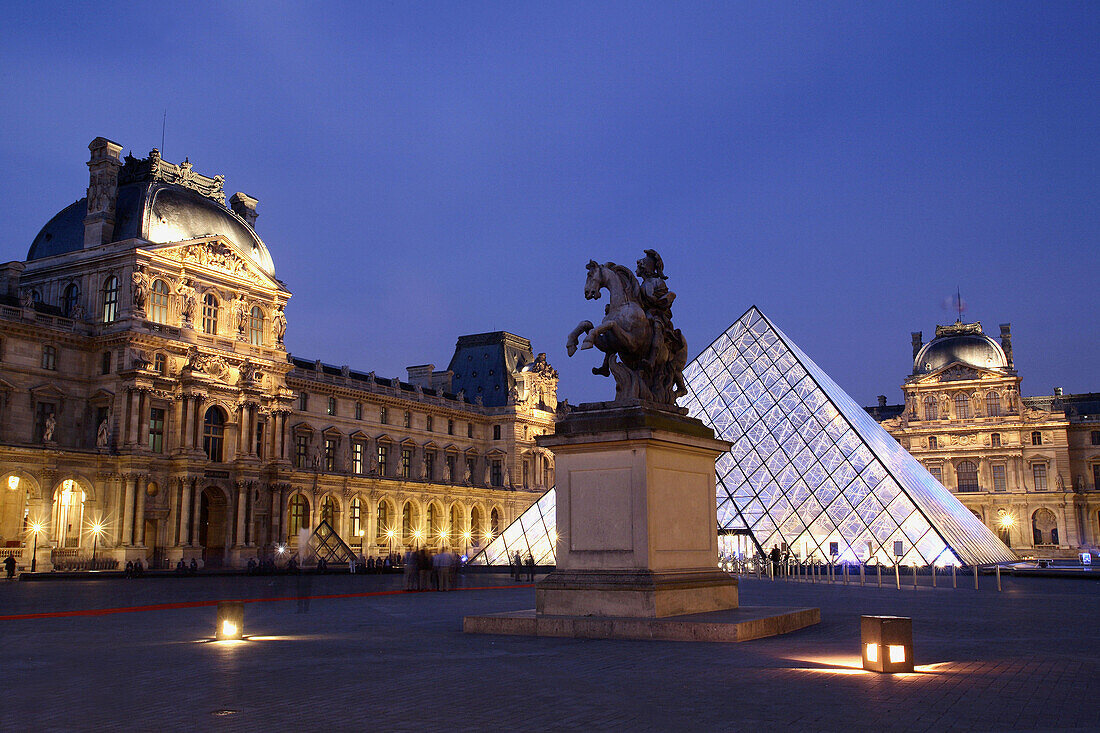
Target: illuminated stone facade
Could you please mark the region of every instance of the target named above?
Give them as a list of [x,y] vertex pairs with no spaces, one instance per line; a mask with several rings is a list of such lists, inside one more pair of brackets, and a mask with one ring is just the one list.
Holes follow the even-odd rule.
[[914,372],[903,382],[904,405],[887,405],[885,396],[868,411],[955,496],[1020,555],[1042,557],[1069,556],[1100,542],[1100,394],[1062,395],[1020,397],[1021,378],[1013,362],[1010,324],[1001,325],[999,343],[985,334],[979,324],[958,323],[937,327],[935,338],[924,344],[921,333],[913,333]]
[[[287,286],[276,277],[270,252],[254,230],[257,200],[238,192],[225,207],[222,176],[203,177],[186,162],[173,166],[153,151],[147,159],[120,158],[121,146],[101,137],[92,142],[88,195],[60,212],[39,232],[25,260],[0,265],[0,554],[16,556],[22,568],[31,564],[32,526],[40,523],[38,569],[77,564],[92,556],[173,566],[180,558],[213,566],[262,557],[327,518],[354,551],[377,556],[413,545],[475,547],[521,514],[553,481],[552,457],[535,446],[535,437],[552,431],[557,407],[557,374],[524,338],[502,332],[460,337],[450,370],[415,365],[402,377],[385,377],[289,356],[285,349]],[[475,394],[462,390],[481,371]]]

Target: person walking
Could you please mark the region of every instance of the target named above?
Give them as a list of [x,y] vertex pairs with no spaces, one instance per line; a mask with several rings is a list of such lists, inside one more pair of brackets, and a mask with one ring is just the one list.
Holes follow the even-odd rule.
[[772,546],[774,547],[770,551],[769,555],[772,567],[772,574],[774,578],[777,574],[778,576],[779,567],[782,554],[777,544]]
[[529,582],[533,582],[535,578],[535,563],[532,555],[529,553],[526,559],[526,564],[528,579]]
[[404,587],[406,591],[416,590],[417,580],[418,576],[417,571],[417,556],[414,550],[410,549],[405,552],[403,560],[404,562]]
[[7,580],[15,579],[16,561],[12,555],[8,555],[4,560],[4,564],[6,571]]
[[522,578],[522,559],[520,553],[517,551],[514,556],[513,561],[513,567],[514,579],[516,582],[520,582]]

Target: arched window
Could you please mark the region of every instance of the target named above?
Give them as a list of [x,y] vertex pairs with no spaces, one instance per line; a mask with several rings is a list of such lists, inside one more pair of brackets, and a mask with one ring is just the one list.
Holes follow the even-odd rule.
[[296,536],[300,530],[309,528],[309,516],[310,512],[308,500],[301,494],[296,494],[290,499],[289,506],[289,535]]
[[924,398],[924,420],[934,420],[938,419],[938,404],[934,396],[928,396]]
[[219,303],[215,295],[208,293],[203,297],[202,318],[203,331],[208,334],[217,334],[217,324]]
[[413,510],[410,502],[406,502],[403,507],[402,512],[402,537],[407,542],[412,539],[413,529]]
[[70,283],[64,290],[62,301],[62,311],[64,316],[71,317],[79,302],[80,293],[79,288],[76,283]]
[[972,462],[968,460],[964,460],[957,465],[957,480],[959,492],[969,492],[978,491],[979,487],[978,482],[977,466]]
[[1051,544],[1058,544],[1058,539],[1057,520],[1053,512],[1046,508],[1041,508],[1034,512],[1032,519],[1033,537],[1033,542],[1036,545]]
[[357,538],[361,536],[363,532],[361,528],[361,519],[362,503],[360,499],[356,497],[350,503],[350,530],[353,538]]
[[322,502],[321,507],[321,514],[320,519],[328,524],[335,529],[337,510],[337,506],[334,497],[330,496],[326,496]]
[[165,354],[157,352],[154,356],[153,369],[162,376],[166,374],[166,358]]
[[377,508],[377,524],[376,539],[380,541],[387,536],[387,532],[391,529],[389,525],[390,521],[388,505],[384,500],[378,503]]
[[955,395],[954,399],[955,415],[957,419],[970,419],[971,415],[970,406],[970,400],[968,396],[962,393],[960,393]]
[[223,446],[225,415],[219,407],[210,407],[206,412],[204,418],[203,441],[203,449],[209,460],[217,462],[223,461]]
[[438,535],[438,511],[436,505],[433,503],[428,505],[426,519],[427,517],[427,538],[429,543],[434,542]]
[[451,507],[450,516],[449,537],[452,542],[457,542],[462,534],[462,525],[461,512],[458,506],[456,505]]
[[1001,415],[1001,402],[999,394],[991,391],[985,395],[986,414],[990,417],[996,417]]
[[938,449],[938,440],[936,436],[929,436],[928,441],[928,449]]
[[250,344],[254,346],[263,346],[264,314],[262,310],[259,306],[252,306],[249,322],[249,332]]
[[500,535],[501,525],[501,516],[498,509],[494,508],[491,513],[490,517],[491,531],[494,537]]
[[103,287],[103,312],[102,317],[103,323],[111,323],[117,320],[118,316],[119,286],[119,282],[116,276],[110,276],[105,281]]
[[168,286],[162,279],[155,279],[152,285],[151,292],[151,317],[153,321],[160,323],[167,324],[169,317],[169,291]]
[[482,525],[482,516],[479,508],[475,506],[471,511],[471,532],[475,539],[480,539],[484,536],[484,529]]

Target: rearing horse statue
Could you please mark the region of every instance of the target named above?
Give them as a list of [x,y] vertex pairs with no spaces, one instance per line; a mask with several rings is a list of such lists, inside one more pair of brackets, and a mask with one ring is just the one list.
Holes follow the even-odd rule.
[[[599,264],[591,259],[587,265],[587,277],[584,290],[586,299],[598,300],[603,289],[607,289],[610,297],[603,321],[597,327],[587,320],[581,322],[569,335],[566,346],[568,355],[572,356],[578,349],[578,337],[583,333],[587,335],[579,347],[583,350],[595,347],[606,354],[602,364],[592,370],[594,374],[614,377],[616,384],[616,401],[642,400],[672,405],[683,390],[682,370],[686,361],[686,348],[679,330],[671,331],[670,309],[663,318],[647,300],[645,290],[628,268],[613,263]],[[644,257],[639,263],[639,270],[645,275],[651,274],[648,269],[643,270]],[[667,304],[676,296],[668,293]],[[668,349],[669,340],[677,346]]]

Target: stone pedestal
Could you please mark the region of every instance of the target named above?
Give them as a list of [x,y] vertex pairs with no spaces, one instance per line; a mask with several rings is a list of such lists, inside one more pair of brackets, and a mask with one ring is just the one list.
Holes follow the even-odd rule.
[[738,581],[717,568],[718,547],[715,514],[715,461],[730,445],[714,438],[712,429],[675,408],[645,404],[598,403],[580,406],[549,435],[538,438],[539,444],[555,452],[557,485],[557,569],[536,587],[536,611],[538,615],[658,618],[738,608]]

